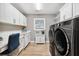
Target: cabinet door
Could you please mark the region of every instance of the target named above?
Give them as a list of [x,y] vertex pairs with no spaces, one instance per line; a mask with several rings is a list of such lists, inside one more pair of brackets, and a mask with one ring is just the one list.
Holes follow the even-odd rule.
[[16,19],[15,24],[18,25],[19,25],[19,14],[18,10],[15,9],[15,21]]
[[63,12],[60,12],[60,22],[63,21],[64,21],[64,16]]
[[27,18],[25,18],[25,26],[27,26]]
[[45,43],[45,36],[43,35],[39,35],[41,36],[36,36],[36,43]]
[[73,12],[72,7],[72,3],[68,3],[66,4],[65,5],[65,20],[70,20],[68,19],[72,18]]
[[25,16],[24,17],[24,26],[27,26],[27,20]]
[[76,5],[75,4],[77,3],[73,3],[73,18],[75,18],[76,14]]
[[72,11],[73,4],[71,3],[66,3],[60,10],[60,21],[63,21],[68,20],[73,17],[73,9]]
[[73,4],[74,8],[73,7],[74,12],[73,15],[75,16],[79,16],[79,3],[75,3]]
[[60,22],[64,21],[65,19],[65,10],[63,6],[60,11]]
[[25,27],[25,16],[23,14],[23,24]]
[[12,17],[12,9],[11,11],[12,7],[10,4],[7,3],[3,4],[5,3],[1,3],[0,6],[0,21],[7,23],[12,23],[13,22]]
[[20,38],[20,44],[19,51],[21,51],[24,47],[24,38]]
[[22,38],[20,38],[20,43],[19,50],[20,52],[23,48],[22,45],[23,47],[22,42]]
[[6,5],[5,10],[5,17],[7,20],[7,22],[11,24],[12,23],[13,25],[13,13],[12,15],[13,10],[13,6],[11,4],[7,4],[6,2],[5,7]]
[[36,43],[40,43],[40,37],[38,36],[36,36]]
[[1,3],[0,6],[0,22],[5,22],[5,6],[6,8],[5,4]]
[[23,25],[23,16],[20,12],[20,25]]
[[41,42],[44,43],[45,43],[45,35],[42,35],[41,38]]
[[25,38],[25,48],[27,46],[28,42],[28,37],[26,33]]
[[22,18],[23,17],[22,21],[24,26],[28,25],[27,24],[26,21],[27,23],[27,20],[25,16],[23,14]]
[[13,18],[14,24],[19,25],[19,11],[15,8],[13,6]]

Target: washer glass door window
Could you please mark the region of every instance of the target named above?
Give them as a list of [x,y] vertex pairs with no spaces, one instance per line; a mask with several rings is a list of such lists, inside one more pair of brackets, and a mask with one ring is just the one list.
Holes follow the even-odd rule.
[[65,31],[61,28],[58,28],[55,32],[55,44],[56,48],[60,55],[68,55],[70,47],[69,42],[68,36],[67,36]]

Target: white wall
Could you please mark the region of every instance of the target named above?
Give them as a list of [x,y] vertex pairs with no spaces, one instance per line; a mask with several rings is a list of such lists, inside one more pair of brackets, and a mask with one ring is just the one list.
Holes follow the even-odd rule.
[[49,34],[48,36],[49,32],[48,34],[50,25],[54,24],[55,22],[54,17],[55,19],[56,15],[49,14],[45,15],[47,14],[40,15],[36,15],[32,14],[33,15],[26,15],[26,16],[28,20],[27,22],[28,22],[27,28],[31,30],[32,32],[31,37],[31,41],[34,41],[35,37],[34,36],[34,18],[37,17],[42,17],[46,19],[46,41],[50,40],[49,39]]

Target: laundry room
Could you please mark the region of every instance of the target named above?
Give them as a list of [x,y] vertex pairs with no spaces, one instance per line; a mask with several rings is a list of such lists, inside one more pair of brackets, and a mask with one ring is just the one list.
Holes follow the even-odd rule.
[[79,18],[79,3],[66,3],[62,2],[64,3],[0,3],[0,56],[79,56],[79,42],[78,44],[79,40],[79,24],[78,26]]

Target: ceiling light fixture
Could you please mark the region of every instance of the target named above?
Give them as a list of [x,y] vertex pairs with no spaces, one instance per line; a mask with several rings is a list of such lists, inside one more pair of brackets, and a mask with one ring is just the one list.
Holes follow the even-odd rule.
[[42,9],[42,4],[40,3],[35,3],[36,10],[38,10],[38,11]]

